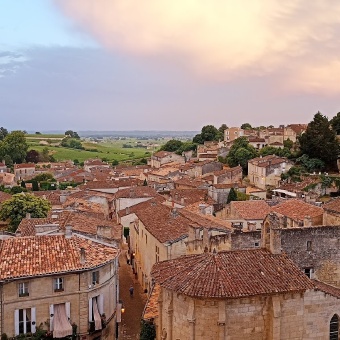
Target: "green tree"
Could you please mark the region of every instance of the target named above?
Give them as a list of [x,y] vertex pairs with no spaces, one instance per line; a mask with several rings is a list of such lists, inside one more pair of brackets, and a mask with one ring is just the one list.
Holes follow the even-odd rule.
[[34,180],[32,180],[32,191],[39,191],[39,186],[38,181]]
[[332,129],[337,133],[335,134],[340,135],[340,112],[338,112],[337,115],[332,118],[330,122]]
[[55,181],[55,180],[52,173],[44,172],[46,173],[42,173],[37,175],[33,178],[32,177],[32,181],[38,181],[36,182],[47,181]]
[[71,130],[67,130],[65,133],[65,135],[71,137],[71,138],[80,139],[80,137],[77,132]]
[[156,337],[156,332],[155,325],[151,322],[143,320],[141,322],[141,327],[140,340],[154,340]]
[[3,127],[0,127],[0,141],[4,139],[7,135],[8,134],[8,130]]
[[270,146],[266,146],[260,150],[259,153],[259,154],[263,156],[272,155],[276,155],[282,157],[289,157],[291,156],[291,152],[286,148],[278,148]]
[[288,139],[283,141],[284,148],[286,148],[290,150],[292,149],[294,144],[293,141],[288,138]]
[[311,158],[307,155],[305,154],[300,157],[296,159],[296,163],[299,164],[300,164],[309,172],[324,170],[325,164],[322,160],[315,158]]
[[218,129],[219,133],[219,138],[220,140],[224,140],[224,131],[229,128],[228,127],[226,124],[222,124]]
[[25,187],[19,186],[14,186],[10,189],[10,193],[13,194],[17,194],[23,192],[27,192],[27,189]]
[[235,140],[228,154],[227,159],[228,164],[230,167],[234,167],[238,165],[241,165],[244,172],[245,173],[247,173],[248,165],[248,161],[253,158],[257,157],[257,152],[255,148],[251,145],[249,143],[247,139],[247,138],[242,136],[236,139]]
[[28,145],[26,141],[24,133],[21,131],[14,131],[10,133],[6,135],[6,136],[3,140],[0,145],[0,155],[3,159],[6,155],[10,157],[14,164],[15,163],[21,163],[26,160],[25,159],[27,153]]
[[183,144],[183,142],[179,140],[171,139],[173,140],[170,140],[163,145],[162,146],[160,149],[161,150],[170,152],[174,152],[181,148]]
[[227,200],[227,204],[231,202],[232,201],[237,201],[237,194],[234,188],[232,187],[229,192]]
[[39,160],[42,162],[48,162],[50,158],[49,153],[49,149],[46,147],[44,147],[40,155],[39,156]]
[[207,125],[203,127],[200,134],[198,134],[193,138],[193,142],[198,144],[202,144],[206,141],[217,141],[222,138],[221,137],[220,131],[214,126],[212,125]]
[[51,208],[50,202],[44,199],[28,194],[21,193],[13,195],[10,199],[3,202],[0,209],[0,219],[9,221],[9,231],[15,232],[22,219],[26,216],[27,213],[30,213],[32,218],[41,218],[46,217]]
[[119,161],[115,159],[114,159],[111,164],[113,165],[111,166],[117,166],[119,163]]
[[247,130],[251,130],[252,128],[251,124],[249,123],[244,123],[241,125],[241,129]]
[[21,186],[22,188],[26,188],[26,185],[24,180],[21,181]]
[[334,168],[336,165],[336,161],[340,151],[339,143],[336,138],[336,133],[331,128],[330,123],[327,117],[318,112],[314,117],[313,121],[309,123],[306,130],[298,139],[300,147],[301,153],[307,155],[311,158],[316,158],[322,160],[326,164]]

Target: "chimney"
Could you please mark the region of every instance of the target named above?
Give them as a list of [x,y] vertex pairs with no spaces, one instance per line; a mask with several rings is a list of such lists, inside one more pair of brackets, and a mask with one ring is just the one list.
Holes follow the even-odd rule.
[[2,162],[5,166],[6,164],[6,162],[4,158],[2,161]]
[[303,225],[304,227],[308,227],[312,226],[312,221],[310,216],[305,216],[304,218]]
[[188,240],[189,242],[192,241],[196,240],[196,228],[191,225],[189,225],[188,236]]
[[86,259],[86,255],[85,250],[84,248],[80,248],[80,262],[81,264],[85,264]]
[[175,207],[171,209],[170,215],[172,218],[176,218],[178,215],[177,209]]
[[66,239],[70,239],[72,236],[72,226],[65,226],[65,237]]
[[181,205],[184,205],[185,204],[185,200],[182,196],[181,201]]
[[281,254],[282,249],[281,246],[281,231],[280,229],[272,228],[270,230],[270,250],[272,254]]
[[26,219],[30,219],[31,218],[31,214],[30,213],[26,213]]

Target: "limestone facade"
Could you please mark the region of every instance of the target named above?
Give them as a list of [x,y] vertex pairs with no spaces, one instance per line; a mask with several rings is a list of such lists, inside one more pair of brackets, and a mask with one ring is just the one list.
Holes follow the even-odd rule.
[[214,339],[223,340],[306,340],[316,339],[320,340],[329,339],[329,333],[330,321],[334,314],[340,315],[340,304],[338,298],[317,290],[309,290],[303,293],[292,293],[256,296],[236,299],[200,299],[178,294],[162,287],[159,299],[159,314],[156,320],[157,340],[169,339],[196,340]]

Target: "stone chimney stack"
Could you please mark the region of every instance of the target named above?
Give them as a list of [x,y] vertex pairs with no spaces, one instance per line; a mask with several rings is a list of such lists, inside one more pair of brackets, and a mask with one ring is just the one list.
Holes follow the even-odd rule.
[[80,262],[81,264],[85,264],[86,260],[86,255],[85,250],[84,248],[80,248]]
[[26,219],[30,219],[31,218],[31,214],[30,213],[26,213]]
[[72,226],[65,226],[65,237],[66,239],[70,239],[72,236]]
[[282,250],[281,245],[281,230],[279,229],[274,228],[270,228],[270,252],[273,254],[281,254]]

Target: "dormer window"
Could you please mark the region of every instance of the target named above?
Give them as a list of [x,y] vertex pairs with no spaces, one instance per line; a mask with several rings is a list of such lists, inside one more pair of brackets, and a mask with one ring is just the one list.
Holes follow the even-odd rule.
[[99,271],[95,271],[93,272],[92,273],[92,283],[93,285],[98,284],[99,284]]
[[19,283],[19,297],[22,297],[29,296],[29,289],[28,282],[21,282],[23,283]]
[[61,277],[59,277],[54,279],[54,291],[57,292],[64,291],[64,279]]

